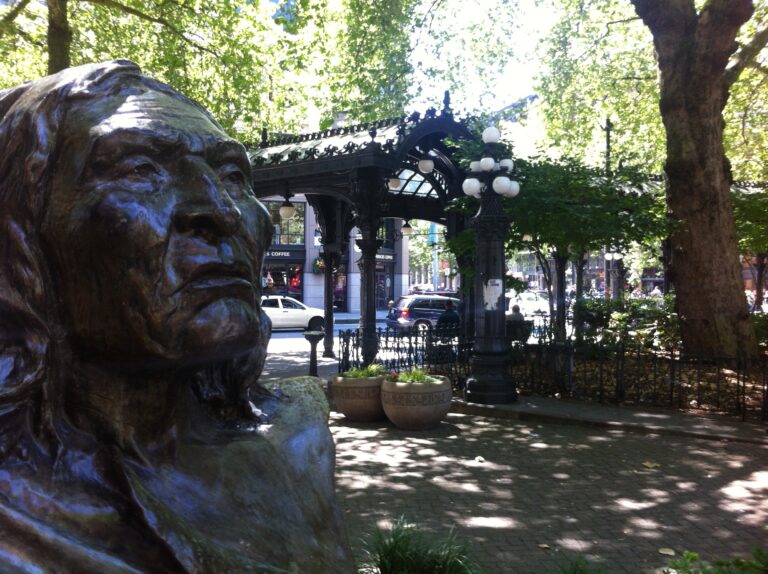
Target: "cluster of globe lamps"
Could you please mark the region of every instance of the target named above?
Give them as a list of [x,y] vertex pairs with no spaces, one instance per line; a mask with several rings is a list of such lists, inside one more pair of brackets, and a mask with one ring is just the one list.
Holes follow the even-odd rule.
[[[520,191],[519,183],[510,178],[514,165],[513,160],[508,158],[498,161],[491,155],[489,145],[486,149],[486,155],[479,160],[469,162],[470,175],[464,180],[462,187],[465,194],[472,197],[479,198],[490,181],[494,192],[503,197],[515,197]],[[494,126],[489,126],[482,132],[482,139],[485,144],[495,144],[499,142],[501,135],[499,129]]]

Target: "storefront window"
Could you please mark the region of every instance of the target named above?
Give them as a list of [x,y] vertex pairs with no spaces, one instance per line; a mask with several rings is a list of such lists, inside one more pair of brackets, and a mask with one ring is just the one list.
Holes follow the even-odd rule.
[[382,224],[377,231],[377,238],[383,241],[382,248],[387,249],[394,249],[394,242],[395,228],[393,219],[388,218],[383,220]]
[[299,300],[303,300],[303,265],[296,263],[266,263],[264,267],[262,278],[263,295],[284,295],[293,297]]
[[272,245],[304,245],[305,240],[304,236],[305,222],[305,203],[292,202],[296,210],[295,214],[290,220],[284,221],[280,218],[279,209],[282,202],[274,201],[263,201],[264,205],[269,211],[274,230]]

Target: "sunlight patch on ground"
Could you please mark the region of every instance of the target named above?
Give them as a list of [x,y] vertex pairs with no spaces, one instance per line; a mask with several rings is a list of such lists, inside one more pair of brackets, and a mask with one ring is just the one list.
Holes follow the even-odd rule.
[[637,517],[629,518],[629,523],[636,528],[648,530],[655,530],[661,528],[661,524],[655,520],[648,518]]
[[470,528],[489,528],[500,529],[519,528],[520,526],[519,522],[509,517],[493,516],[481,517],[477,516],[463,519],[459,521],[461,525]]
[[585,540],[576,538],[567,537],[565,538],[561,538],[556,541],[557,545],[568,550],[579,552],[585,552],[589,550],[593,547],[594,543],[590,541]]
[[431,478],[431,482],[432,482],[448,492],[459,493],[464,493],[468,492],[479,493],[482,491],[477,484],[473,482],[460,482],[457,480],[449,480],[441,476]]
[[361,474],[352,474],[337,479],[339,486],[353,490],[363,490],[380,487],[386,485],[388,489],[403,491],[409,491],[414,488],[404,484],[386,483],[382,482],[380,477],[376,476],[370,476]]
[[736,480],[719,490],[727,498],[720,503],[720,507],[724,510],[741,513],[739,520],[751,525],[768,525],[768,471],[753,472],[747,480]]
[[627,498],[619,498],[615,501],[615,505],[621,510],[643,510],[655,507],[658,504],[655,502],[634,500]]

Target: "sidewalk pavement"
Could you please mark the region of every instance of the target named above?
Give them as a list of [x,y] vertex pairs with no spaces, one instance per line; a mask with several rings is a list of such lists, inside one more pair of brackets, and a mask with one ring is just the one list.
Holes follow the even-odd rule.
[[[355,554],[360,558],[362,536],[403,516],[429,531],[444,537],[452,527],[487,574],[557,574],[577,557],[601,568],[603,574],[657,574],[670,558],[668,552],[696,551],[707,561],[736,555],[747,556],[754,547],[766,548],[768,537],[768,438],[765,425],[712,415],[694,415],[669,409],[638,408],[543,397],[523,396],[514,404],[493,406],[470,404],[457,398],[446,420],[431,431],[401,431],[387,422],[351,423],[333,411],[330,424],[336,446],[337,494]],[[309,344],[299,346],[295,339],[272,339],[262,380],[307,374]],[[319,373],[324,382],[337,374],[337,359],[318,357]]]

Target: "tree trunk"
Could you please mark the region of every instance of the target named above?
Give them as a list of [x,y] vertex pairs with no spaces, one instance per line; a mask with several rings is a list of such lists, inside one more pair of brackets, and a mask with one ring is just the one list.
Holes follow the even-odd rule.
[[709,0],[698,15],[692,0],[632,0],[638,14],[653,34],[660,72],[660,110],[666,133],[667,157],[664,169],[668,177],[667,202],[669,215],[679,223],[671,238],[670,276],[674,285],[685,353],[712,356],[736,356],[739,351],[755,354],[757,347],[749,316],[741,277],[733,214],[730,199],[730,169],[723,147],[723,111],[730,86],[726,78],[726,65],[736,48],[735,37],[741,25],[751,17],[753,8],[751,0]]
[[67,9],[67,4],[68,0],[47,0],[48,14],[47,44],[48,54],[48,74],[53,74],[69,67],[70,65],[70,48],[72,35],[68,20]]
[[576,271],[576,286],[575,299],[573,305],[573,312],[574,332],[576,343],[579,344],[583,342],[583,327],[584,323],[583,318],[584,292],[584,270],[587,260],[584,253],[580,253],[575,261]]
[[763,296],[764,282],[766,267],[766,257],[768,257],[768,253],[757,253],[756,256],[757,260],[756,271],[756,289],[754,306],[754,310],[761,310],[763,302]]
[[556,280],[555,283],[555,302],[556,306],[555,311],[554,338],[556,342],[564,342],[566,339],[566,309],[565,286],[565,273],[568,262],[568,255],[564,255],[554,254]]

